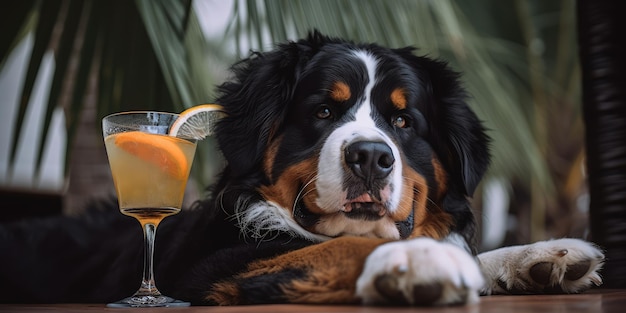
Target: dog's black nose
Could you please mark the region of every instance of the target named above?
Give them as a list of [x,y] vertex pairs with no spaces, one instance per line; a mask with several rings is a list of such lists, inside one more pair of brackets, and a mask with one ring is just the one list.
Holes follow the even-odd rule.
[[392,170],[395,159],[394,159],[392,150],[388,145],[382,142],[364,141],[358,141],[347,146],[344,152],[345,162],[356,175],[370,182],[374,179],[379,179],[387,177]]

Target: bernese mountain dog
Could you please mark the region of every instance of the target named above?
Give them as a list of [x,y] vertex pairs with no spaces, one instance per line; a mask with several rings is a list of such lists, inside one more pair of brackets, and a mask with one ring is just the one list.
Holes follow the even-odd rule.
[[[475,243],[476,227],[469,200],[489,165],[489,140],[484,127],[466,102],[468,95],[459,82],[459,75],[444,62],[414,54],[414,48],[391,49],[375,44],[364,44],[328,37],[314,31],[304,39],[277,45],[273,51],[255,53],[232,66],[233,75],[219,87],[217,101],[228,113],[216,126],[216,139],[227,164],[209,196],[175,216],[166,218],[159,227],[155,256],[155,276],[161,292],[195,304],[228,305],[271,303],[353,303],[403,305],[441,305],[475,303],[481,294],[542,293],[550,292],[577,293],[602,283],[599,273],[605,257],[594,244],[578,239],[560,239],[504,248],[477,255]],[[135,220],[119,213],[115,200],[98,202],[82,216],[23,221],[0,226],[0,302],[113,302],[135,292],[141,279],[143,235]]]

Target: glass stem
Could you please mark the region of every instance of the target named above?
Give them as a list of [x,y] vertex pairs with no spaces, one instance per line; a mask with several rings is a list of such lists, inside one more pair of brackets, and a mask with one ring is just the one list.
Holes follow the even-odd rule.
[[162,295],[156,287],[154,277],[153,264],[154,248],[157,225],[150,223],[146,223],[142,225],[144,236],[144,259],[143,274],[142,283],[140,288],[135,295],[146,295],[157,296]]

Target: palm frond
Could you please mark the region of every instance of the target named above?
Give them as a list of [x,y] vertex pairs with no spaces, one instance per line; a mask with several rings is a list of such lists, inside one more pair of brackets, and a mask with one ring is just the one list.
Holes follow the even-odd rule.
[[46,51],[52,43],[52,35],[55,25],[59,27],[63,23],[58,20],[59,15],[63,14],[67,10],[67,6],[63,7],[60,0],[45,1],[40,7],[38,3],[34,3],[40,11],[44,11],[49,13],[41,15],[35,28],[35,42],[31,53],[21,97],[18,106],[18,112],[11,142],[11,148],[9,158],[9,164],[14,163],[16,155],[20,131],[22,129],[27,109],[43,57]]
[[12,2],[4,2],[1,4],[3,12],[10,12],[11,14],[2,15],[4,16],[0,22],[0,27],[3,31],[0,34],[0,67],[4,66],[5,61],[7,56],[31,29],[32,29],[37,18],[38,12],[37,8],[40,1],[36,0],[24,0],[26,1]]
[[18,106],[9,155],[9,169],[14,166],[19,143],[24,140],[21,136],[27,111],[31,104],[33,91],[45,53],[51,51],[54,56],[54,70],[42,124],[43,134],[37,143],[36,174],[40,172],[44,147],[54,111],[61,107],[65,112],[67,134],[66,161],[65,170],[69,170],[69,157],[78,123],[86,101],[94,102],[97,109],[97,119],[116,111],[138,109],[148,109],[179,112],[187,107],[211,100],[212,80],[211,71],[205,70],[207,48],[190,0],[164,1],[143,1],[46,0],[42,1],[26,1],[1,15],[11,27],[3,35],[0,48],[3,63],[7,53],[28,32],[34,33],[34,46],[31,52],[24,85]]

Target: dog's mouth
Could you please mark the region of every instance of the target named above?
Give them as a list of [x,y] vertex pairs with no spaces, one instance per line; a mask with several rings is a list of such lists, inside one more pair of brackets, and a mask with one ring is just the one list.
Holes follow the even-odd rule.
[[[366,221],[375,222],[388,215],[389,210],[384,204],[371,197],[369,194],[364,194],[353,199],[347,201],[341,209],[336,212],[330,214],[340,214],[352,220],[359,221]],[[315,213],[308,209],[303,199],[299,199],[293,209],[293,218],[297,223],[306,229],[312,231],[322,219],[322,214]],[[400,238],[407,238],[413,230],[414,224],[413,209],[405,220],[395,222]]]
[[[347,217],[354,220],[371,221],[376,221],[386,216],[388,211],[385,205],[368,194],[367,193],[350,200],[346,201],[336,214],[342,214]],[[294,217],[299,224],[306,228],[313,227],[319,220],[321,215],[314,213],[308,209],[303,199],[300,199],[294,207],[293,214]]]
[[342,211],[346,217],[353,219],[361,220],[372,221],[378,220],[387,214],[387,209],[381,202],[376,200],[368,193],[365,193],[357,197],[346,202],[343,206]]

